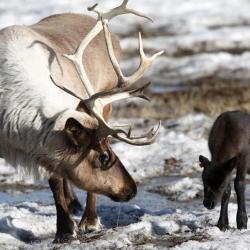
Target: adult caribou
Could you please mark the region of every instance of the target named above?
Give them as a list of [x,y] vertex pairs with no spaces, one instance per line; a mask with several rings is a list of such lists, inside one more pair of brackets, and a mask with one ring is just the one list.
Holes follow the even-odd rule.
[[50,16],[31,26],[11,26],[0,31],[0,150],[1,156],[14,166],[22,166],[34,174],[40,175],[40,169],[45,169],[48,174],[50,187],[53,193],[57,212],[57,228],[55,241],[59,242],[67,240],[74,235],[74,223],[70,215],[69,208],[77,200],[71,190],[70,183],[89,192],[87,198],[86,209],[79,226],[82,230],[99,226],[99,220],[96,213],[94,193],[103,194],[116,201],[128,201],[136,195],[136,185],[132,178],[109,146],[108,137],[112,137],[133,145],[147,145],[153,143],[158,133],[160,125],[156,128],[140,136],[133,136],[130,128],[126,129],[122,126],[113,126],[107,123],[111,113],[111,102],[131,97],[147,98],[143,95],[143,90],[146,86],[128,91],[128,87],[138,80],[161,52],[157,53],[149,58],[145,56],[140,35],[139,36],[139,46],[141,61],[140,65],[134,74],[128,77],[124,76],[119,67],[119,61],[121,54],[118,39],[108,31],[108,22],[115,16],[129,13],[148,18],[140,12],[127,8],[128,0],[124,0],[121,5],[107,12],[103,12],[95,5],[88,10],[98,13],[98,20],[88,16],[77,14],[62,14]]

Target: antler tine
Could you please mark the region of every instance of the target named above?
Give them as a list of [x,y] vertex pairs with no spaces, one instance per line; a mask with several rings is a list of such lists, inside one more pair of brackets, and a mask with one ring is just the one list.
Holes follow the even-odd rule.
[[107,23],[108,22],[102,19],[103,28],[104,32],[105,40],[108,51],[108,54],[111,62],[118,78],[118,87],[126,87],[128,84],[126,77],[124,76],[122,72],[119,64],[114,53],[113,45],[112,42],[111,35],[108,28]]
[[116,16],[120,15],[129,14],[133,14],[147,19],[153,22],[153,20],[149,17],[142,13],[138,11],[128,8],[127,7],[128,0],[124,0],[121,5],[105,13],[104,11],[98,8],[98,4],[94,4],[93,6],[88,8],[89,11],[92,11],[98,14],[99,21],[101,18],[105,19],[110,20]]
[[104,107],[109,104],[116,101],[129,98],[132,97],[136,97],[149,101],[151,100],[145,95],[143,91],[152,83],[149,82],[140,87],[136,89],[128,90],[120,88],[114,88],[110,90],[100,92],[95,94],[88,99],[85,100],[85,103],[89,103],[87,105],[91,108],[93,108],[96,104],[97,101],[99,101],[103,107]]
[[98,5],[96,4],[88,9],[97,13],[98,15],[98,20],[96,24],[92,29],[83,39],[80,44],[75,53],[71,55],[67,55],[65,54],[64,56],[73,62],[79,75],[82,82],[89,96],[93,95],[95,92],[88,78],[84,68],[82,64],[82,56],[85,50],[88,45],[99,33],[103,28],[102,21],[101,19],[106,20],[110,20],[116,16],[130,13],[136,15],[152,20],[152,19],[137,11],[130,9],[126,8],[128,0],[124,0],[122,4],[119,6],[105,13],[97,8]]
[[114,69],[117,75],[119,82],[119,86],[124,87],[131,85],[141,78],[147,69],[151,66],[153,62],[156,58],[164,53],[164,51],[163,50],[159,52],[156,53],[150,57],[147,57],[144,52],[143,47],[142,39],[141,37],[141,33],[139,33],[139,49],[141,61],[139,66],[135,73],[132,75],[128,77],[124,76],[122,72],[118,62],[115,56],[110,33],[108,27],[107,21],[103,20],[102,22],[104,31],[105,39],[108,51],[109,56]]
[[157,127],[155,131],[153,127],[149,132],[142,136],[138,136],[130,137],[125,138],[119,135],[118,134],[114,136],[116,138],[129,144],[139,146],[149,145],[153,143],[155,140],[159,132],[161,126],[161,122],[160,120]]

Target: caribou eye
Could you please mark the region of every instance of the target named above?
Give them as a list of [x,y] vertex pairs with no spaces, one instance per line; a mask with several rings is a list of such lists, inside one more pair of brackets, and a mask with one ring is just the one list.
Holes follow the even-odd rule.
[[107,167],[110,161],[110,154],[106,151],[100,155],[99,159],[102,165],[103,166],[105,167],[103,168]]

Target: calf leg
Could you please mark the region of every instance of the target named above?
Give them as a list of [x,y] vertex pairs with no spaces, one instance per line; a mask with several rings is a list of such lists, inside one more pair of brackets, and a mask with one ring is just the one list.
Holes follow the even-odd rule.
[[220,216],[217,225],[220,230],[224,231],[228,229],[229,228],[228,213],[228,205],[231,193],[231,188],[230,184],[229,184],[223,194],[221,202],[221,207]]
[[248,220],[246,212],[245,201],[245,186],[246,166],[247,162],[245,157],[242,156],[239,160],[239,163],[237,167],[237,171],[235,180],[234,184],[237,197],[237,202],[238,206],[237,215],[236,222],[237,220],[237,228],[240,229],[246,229],[247,227],[247,220]]
[[49,185],[53,194],[54,199],[57,213],[57,228],[54,243],[59,243],[66,242],[72,239],[75,233],[74,230],[74,223],[71,217],[65,200],[63,186],[63,178],[52,176],[49,180]]
[[96,195],[93,193],[88,192],[87,194],[86,205],[84,213],[81,220],[79,224],[79,229],[83,232],[89,232],[99,230],[101,226],[100,220],[97,214],[96,209]]
[[75,214],[75,216],[78,212],[83,211],[83,209],[75,193],[74,192],[71,184],[70,181],[64,178],[63,181],[63,187],[65,200],[69,210],[71,214]]

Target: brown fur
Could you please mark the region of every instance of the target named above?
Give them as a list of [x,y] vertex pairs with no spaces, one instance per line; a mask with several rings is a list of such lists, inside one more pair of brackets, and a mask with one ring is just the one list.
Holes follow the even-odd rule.
[[[89,16],[77,14],[60,14],[45,18],[38,23],[29,27],[35,32],[41,36],[43,38],[39,40],[49,45],[54,49],[58,56],[63,69],[63,79],[61,79],[60,68],[55,60],[52,65],[52,75],[55,79],[63,80],[59,82],[67,83],[67,87],[75,92],[84,94],[84,97],[87,97],[83,87],[72,63],[61,55],[66,54],[73,54],[81,41],[96,23],[96,20]],[[117,78],[109,59],[102,31],[100,34],[96,36],[86,49],[83,56],[83,63],[87,74],[96,92],[106,89],[110,89],[117,84]],[[117,38],[113,35],[113,42],[115,54],[118,59],[120,59],[121,51]]]

